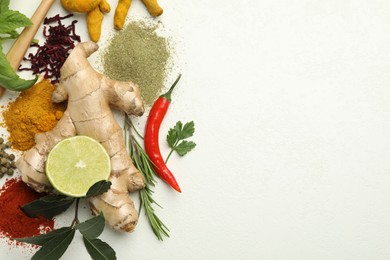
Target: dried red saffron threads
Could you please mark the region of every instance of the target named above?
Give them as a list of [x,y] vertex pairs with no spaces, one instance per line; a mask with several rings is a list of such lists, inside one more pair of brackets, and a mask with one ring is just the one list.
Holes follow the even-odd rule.
[[39,48],[35,54],[29,53],[28,58],[24,58],[25,61],[31,61],[31,66],[26,68],[19,67],[19,71],[26,70],[31,70],[34,75],[44,73],[44,78],[50,79],[53,84],[58,82],[60,77],[60,69],[71,51],[75,46],[74,42],[76,41],[81,42],[80,36],[77,35],[75,31],[75,25],[78,20],[74,20],[68,27],[62,24],[61,20],[71,17],[73,14],[62,17],[58,15],[45,19],[43,24],[48,25],[57,22],[59,25],[51,26],[47,29],[47,26],[44,26],[43,34],[46,38],[45,44],[41,46],[37,44],[33,44],[30,46]]
[[30,188],[19,178],[14,178],[6,181],[6,182],[0,191],[0,236],[11,238],[9,239],[24,237],[29,237],[50,231],[54,228],[54,221],[50,219],[46,219],[41,217],[37,218],[30,218],[19,208],[25,204],[40,198],[44,195],[36,192]]

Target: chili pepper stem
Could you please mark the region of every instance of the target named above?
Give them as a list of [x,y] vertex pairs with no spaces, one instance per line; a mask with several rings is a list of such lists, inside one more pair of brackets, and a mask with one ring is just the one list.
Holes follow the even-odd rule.
[[179,74],[177,78],[173,84],[170,88],[166,93],[161,95],[161,97],[165,98],[166,99],[170,102],[171,102],[171,95],[173,91],[173,90],[179,81],[181,77],[181,74]]

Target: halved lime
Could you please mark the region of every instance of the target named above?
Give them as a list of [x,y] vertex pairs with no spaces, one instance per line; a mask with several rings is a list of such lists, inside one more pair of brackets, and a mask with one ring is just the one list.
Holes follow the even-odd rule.
[[89,188],[98,181],[107,180],[110,174],[111,170],[110,158],[104,147],[98,141],[86,136],[74,136],[63,140],[56,144],[50,152],[46,164],[46,174],[49,180],[55,189],[62,194],[74,197],[80,197],[85,196]]

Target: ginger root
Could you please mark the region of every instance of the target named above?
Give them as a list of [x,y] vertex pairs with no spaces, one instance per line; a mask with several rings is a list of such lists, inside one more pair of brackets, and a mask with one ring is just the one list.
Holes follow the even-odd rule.
[[[117,5],[114,17],[114,28],[118,30],[122,29],[129,9],[131,5],[132,0],[118,0],[118,5]],[[163,12],[163,10],[159,5],[157,1],[158,0],[142,0],[142,1],[148,10],[150,14],[154,17],[160,16]]]
[[134,229],[138,219],[138,214],[128,193],[143,188],[145,184],[143,177],[133,164],[126,149],[122,129],[114,119],[110,106],[121,110],[128,114],[140,116],[145,111],[138,86],[130,82],[123,82],[112,80],[94,70],[86,58],[98,49],[97,43],[90,41],[78,44],[72,51],[61,69],[61,79],[57,88],[53,93],[52,100],[56,103],[68,100],[67,108],[62,117],[53,130],[45,133],[37,134],[35,138],[36,142],[35,146],[23,154],[16,164],[22,175],[23,181],[38,192],[49,191],[53,189],[45,173],[45,163],[49,152],[57,143],[65,138],[76,135],[85,135],[93,138],[101,143],[105,147],[111,158],[112,171],[109,179],[112,183],[110,190],[103,194],[90,199],[89,203],[93,214],[103,213],[108,224],[115,229],[130,232]]
[[87,20],[88,32],[90,37],[92,41],[97,42],[100,38],[101,33],[101,29],[104,13],[109,13],[111,8],[109,4],[106,0],[61,0],[61,3],[66,10],[73,12],[87,13]]

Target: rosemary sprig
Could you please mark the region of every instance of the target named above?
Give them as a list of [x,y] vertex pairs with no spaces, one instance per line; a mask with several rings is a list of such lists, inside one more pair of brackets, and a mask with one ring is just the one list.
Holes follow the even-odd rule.
[[124,127],[126,144],[127,143],[131,158],[133,160],[134,164],[138,170],[142,173],[145,178],[146,182],[145,188],[139,191],[140,203],[140,207],[139,212],[143,207],[152,229],[154,233],[159,240],[163,240],[163,236],[169,237],[169,230],[156,214],[152,204],[154,204],[161,208],[161,206],[152,198],[153,190],[150,188],[156,184],[155,176],[157,176],[153,168],[153,164],[141,145],[137,140],[133,132],[141,139],[143,139],[142,135],[138,132],[128,116],[126,114]]

